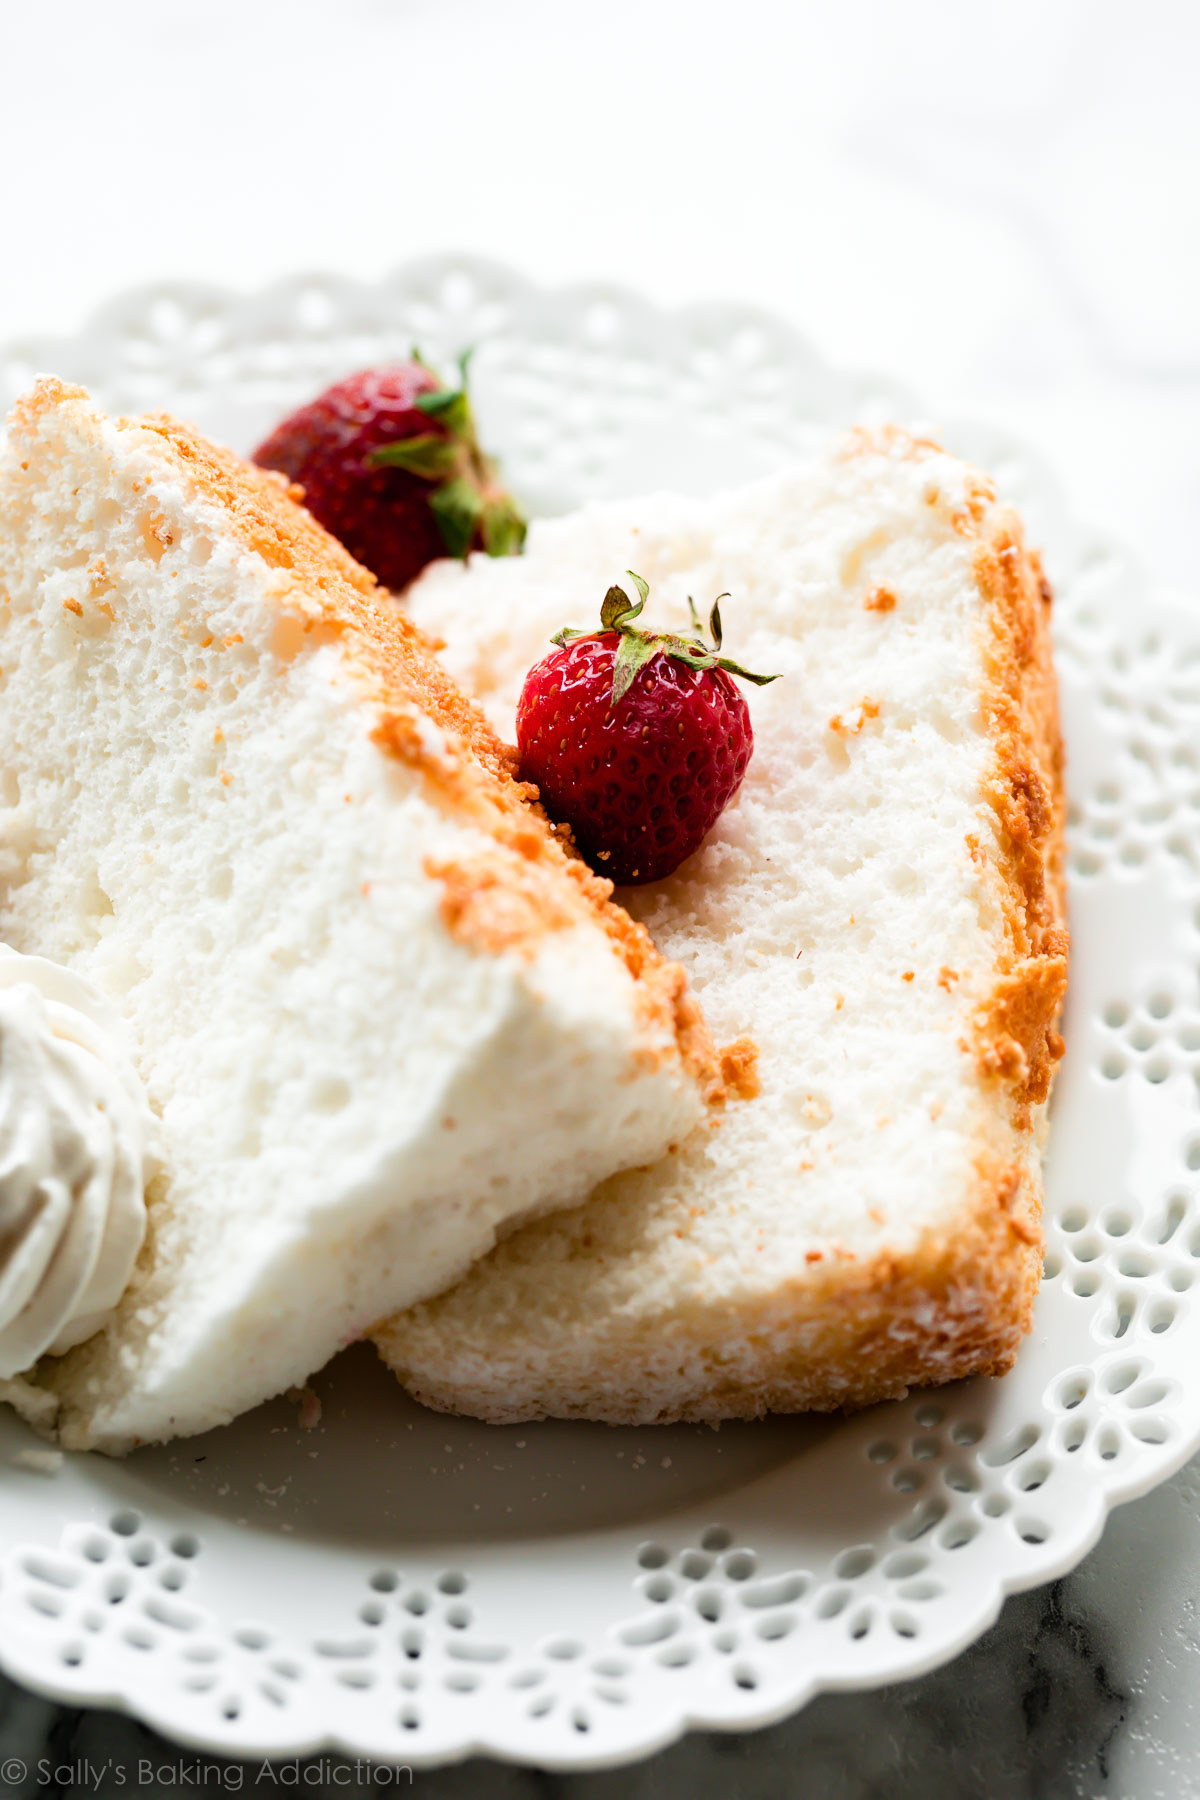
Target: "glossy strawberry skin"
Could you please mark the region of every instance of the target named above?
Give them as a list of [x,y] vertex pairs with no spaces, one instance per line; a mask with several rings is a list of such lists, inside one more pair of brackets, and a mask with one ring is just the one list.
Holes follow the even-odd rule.
[[438,525],[429,507],[430,483],[401,468],[369,468],[368,455],[389,443],[438,432],[438,426],[415,403],[420,396],[437,392],[441,384],[430,370],[415,362],[362,371],[337,383],[284,420],[259,447],[252,459],[261,467],[278,470],[303,487],[305,504],[314,517],[387,587],[399,592],[431,561],[446,554]]
[[623,699],[610,705],[618,634],[611,631],[577,639],[547,655],[527,676],[516,715],[522,777],[536,784],[551,819],[570,825],[578,848],[595,869],[619,884],[640,884],[666,877],[697,850],[742,783],[754,744],[747,702],[730,677],[718,668],[695,669],[661,652],[639,670]]

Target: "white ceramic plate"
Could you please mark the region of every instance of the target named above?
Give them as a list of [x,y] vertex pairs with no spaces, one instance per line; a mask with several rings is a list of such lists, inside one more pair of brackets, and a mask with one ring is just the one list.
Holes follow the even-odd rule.
[[[35,1440],[10,1416],[0,1417],[0,1665],[28,1686],[75,1703],[119,1704],[178,1740],[230,1754],[292,1754],[324,1745],[416,1765],[482,1752],[554,1767],[597,1766],[643,1755],[691,1726],[742,1728],[780,1718],[823,1688],[866,1688],[930,1669],[978,1636],[1008,1594],[1067,1571],[1098,1537],[1107,1509],[1165,1479],[1200,1445],[1199,1013],[1196,970],[1200,951],[1200,623],[1152,594],[1118,549],[1063,522],[1051,485],[1021,450],[977,430],[943,424],[950,445],[985,462],[1024,508],[1059,585],[1058,639],[1074,807],[1071,861],[1075,959],[1050,1158],[1046,1274],[1033,1333],[1008,1379],[961,1384],[844,1420],[779,1419],[727,1427],[626,1430],[558,1424],[500,1429],[428,1414],[406,1401],[365,1348],[350,1352],[318,1379],[324,1421],[308,1431],[283,1401],[208,1437],[112,1461],[71,1456],[50,1476],[20,1460]],[[725,305],[666,315],[608,288],[540,293],[507,271],[456,257],[407,267],[377,287],[300,277],[251,300],[192,286],[141,291],[111,304],[78,338],[0,351],[0,398],[8,401],[36,369],[87,382],[110,408],[169,407],[246,451],[282,412],[336,376],[419,345],[436,360],[476,345],[475,386],[486,437],[535,512],[656,484],[702,490],[764,472],[836,424],[916,410],[905,394],[830,370],[781,323]]]

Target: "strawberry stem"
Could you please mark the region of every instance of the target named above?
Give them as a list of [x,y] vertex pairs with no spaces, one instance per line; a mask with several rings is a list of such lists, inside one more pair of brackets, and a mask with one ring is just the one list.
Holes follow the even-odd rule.
[[[417,398],[414,405],[437,429],[382,445],[365,458],[368,468],[397,468],[433,484],[429,504],[447,555],[464,559],[473,548],[481,548],[490,556],[514,555],[522,549],[527,531],[526,521],[513,499],[501,485],[497,463],[480,448],[466,381],[473,351],[469,348],[458,359],[460,382],[456,389],[445,384]],[[431,367],[414,347],[411,359],[427,371]]]
[[716,668],[761,687],[779,678],[775,675],[758,675],[720,654],[724,634],[719,609],[719,600],[730,598],[727,593],[718,596],[711,607],[708,630],[712,640],[711,646],[705,642],[703,628],[691,596],[687,598],[694,636],[649,632],[632,624],[644,608],[649,592],[648,583],[630,569],[625,573],[634,584],[639,596],[635,603],[620,585],[610,586],[602,603],[600,632],[563,627],[550,641],[561,647],[580,639],[616,631],[620,639],[614,662],[610,707],[620,703],[639,671],[658,654],[665,654],[696,670]]

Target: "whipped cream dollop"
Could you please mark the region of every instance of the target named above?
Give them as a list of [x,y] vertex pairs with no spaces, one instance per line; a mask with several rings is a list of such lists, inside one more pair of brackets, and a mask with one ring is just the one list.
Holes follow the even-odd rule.
[[27,1371],[45,1353],[60,1354],[92,1335],[106,1320],[127,1287],[146,1231],[145,1184],[154,1167],[157,1125],[126,1047],[120,1020],[91,985],[62,966],[0,946],[0,1379]]

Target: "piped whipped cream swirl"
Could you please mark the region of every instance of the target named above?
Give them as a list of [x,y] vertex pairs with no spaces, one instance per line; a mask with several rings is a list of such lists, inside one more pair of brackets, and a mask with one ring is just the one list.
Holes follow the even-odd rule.
[[26,1371],[45,1353],[60,1354],[85,1340],[103,1325],[127,1287],[146,1231],[145,1184],[153,1168],[157,1125],[125,1045],[120,1021],[90,984],[62,966],[0,946],[0,1379]]

